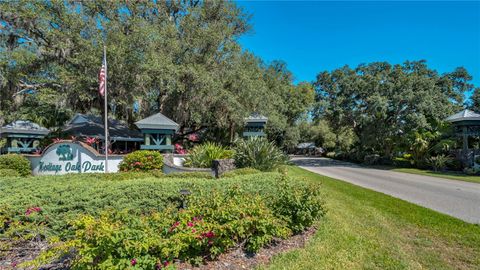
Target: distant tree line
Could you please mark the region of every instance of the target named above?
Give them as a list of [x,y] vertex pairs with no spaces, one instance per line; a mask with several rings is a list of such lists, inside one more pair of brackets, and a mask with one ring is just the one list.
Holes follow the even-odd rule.
[[[419,148],[436,149],[435,144],[447,144],[446,148],[453,146],[448,126],[443,119],[467,106],[478,111],[480,102],[480,88],[475,88],[470,82],[472,78],[465,68],[457,68],[451,72],[440,74],[427,66],[426,61],[408,61],[402,64],[393,65],[385,62],[378,62],[360,65],[355,68],[345,67],[330,71],[320,72],[313,84],[316,92],[316,103],[312,114],[314,123],[300,123],[300,128],[305,140],[315,141],[329,150],[348,154],[350,158],[362,161],[365,156],[374,154],[389,159],[400,154],[407,153],[415,155]],[[474,91],[471,102],[464,103],[464,94]]]

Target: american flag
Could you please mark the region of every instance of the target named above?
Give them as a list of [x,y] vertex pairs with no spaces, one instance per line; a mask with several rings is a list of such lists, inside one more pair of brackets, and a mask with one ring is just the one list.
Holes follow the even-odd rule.
[[106,77],[105,64],[105,59],[103,60],[102,66],[99,73],[99,93],[102,97],[105,96]]

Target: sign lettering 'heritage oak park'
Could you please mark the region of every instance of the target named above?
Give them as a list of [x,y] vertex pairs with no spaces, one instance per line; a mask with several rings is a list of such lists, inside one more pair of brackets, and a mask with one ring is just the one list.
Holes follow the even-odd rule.
[[[36,155],[26,156],[32,162],[32,171],[34,175],[48,175],[55,174],[78,173],[100,173],[105,171],[105,157],[97,153],[88,146],[78,142],[64,141],[66,142],[61,142],[55,143],[46,148],[43,154],[39,156]],[[118,166],[122,159],[122,156],[112,156],[109,160],[109,172],[118,172]]]

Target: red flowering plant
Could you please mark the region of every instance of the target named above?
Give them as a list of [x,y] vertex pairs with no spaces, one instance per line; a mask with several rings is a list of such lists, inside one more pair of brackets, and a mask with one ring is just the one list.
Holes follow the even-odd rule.
[[87,144],[90,146],[91,146],[98,142],[98,139],[94,137],[86,137],[85,142]]
[[161,211],[138,216],[125,212],[108,211],[99,217],[88,215],[80,217],[72,222],[71,228],[75,233],[75,238],[63,243],[64,248],[75,248],[77,255],[74,264],[77,266],[90,265],[92,256],[100,259],[97,264],[111,265],[120,268],[126,266],[135,269],[173,269],[172,260],[188,261],[193,264],[197,264],[208,258],[213,259],[222,253],[238,245],[244,245],[245,249],[254,252],[277,237],[283,238],[289,235],[289,230],[281,220],[275,217],[267,207],[265,201],[253,196],[215,191],[209,191],[208,194],[194,194],[189,202],[189,208],[179,211],[171,206]]
[[183,148],[183,146],[181,144],[177,143],[174,145],[175,153],[180,154],[187,154],[187,150]]
[[32,214],[33,213],[39,213],[43,210],[39,207],[32,207],[28,208],[25,212],[25,216],[28,216]]
[[[48,229],[47,228],[48,217],[44,215],[42,208],[37,206],[27,207],[23,212],[23,214],[15,215],[15,217],[6,218],[3,223],[4,227],[0,226],[0,234],[3,230],[4,235],[8,237],[12,237],[18,239],[25,240],[42,239],[46,237]],[[0,221],[2,221],[2,217],[3,213],[0,212]]]
[[197,133],[193,133],[188,135],[188,140],[192,142],[198,142],[200,141],[200,137]]
[[58,143],[63,141],[63,139],[59,138],[56,138],[52,139],[53,144],[54,143]]

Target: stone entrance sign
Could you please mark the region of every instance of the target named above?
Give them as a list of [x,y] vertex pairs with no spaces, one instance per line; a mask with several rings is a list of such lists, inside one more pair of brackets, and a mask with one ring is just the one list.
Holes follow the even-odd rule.
[[[100,154],[93,148],[81,142],[65,141],[56,142],[48,146],[41,155],[25,155],[30,161],[33,175],[56,175],[71,173],[103,173],[105,170],[105,156]],[[118,172],[118,167],[123,158],[121,155],[109,155],[109,172]]]

